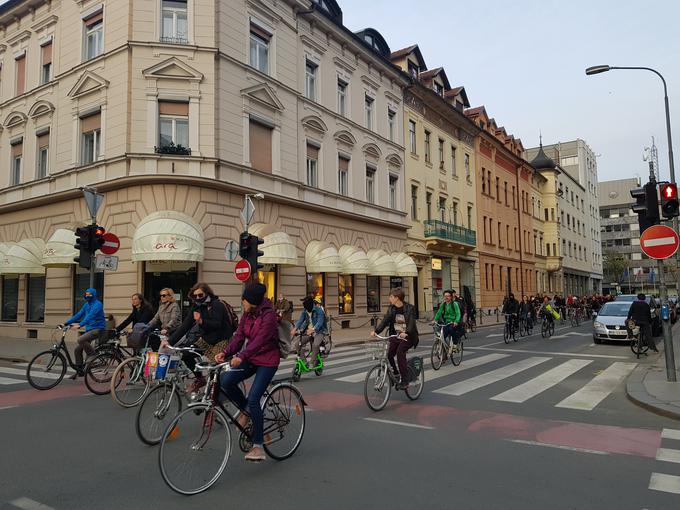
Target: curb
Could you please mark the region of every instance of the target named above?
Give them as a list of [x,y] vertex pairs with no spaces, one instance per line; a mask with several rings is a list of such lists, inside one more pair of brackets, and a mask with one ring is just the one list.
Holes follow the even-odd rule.
[[644,386],[644,380],[649,370],[649,366],[638,366],[633,371],[626,381],[626,395],[630,401],[646,410],[665,417],[680,420],[680,409],[676,406],[672,406],[659,400],[648,393]]

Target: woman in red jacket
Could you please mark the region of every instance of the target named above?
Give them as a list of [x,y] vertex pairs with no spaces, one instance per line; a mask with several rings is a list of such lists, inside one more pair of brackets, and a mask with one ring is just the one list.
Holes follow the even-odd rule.
[[[266,458],[263,448],[263,414],[260,405],[261,398],[277,370],[280,360],[278,341],[278,325],[276,313],[270,300],[264,297],[267,289],[264,285],[257,283],[247,286],[243,293],[242,300],[244,312],[237,330],[225,351],[214,358],[219,363],[224,362],[225,358],[232,356],[230,367],[239,369],[224,372],[221,377],[221,385],[228,396],[243,413],[239,417],[239,424],[244,427],[252,420],[252,436],[253,448],[245,456],[245,460],[257,462]],[[238,383],[255,375],[247,400],[239,388]],[[243,349],[245,340],[248,344]]]

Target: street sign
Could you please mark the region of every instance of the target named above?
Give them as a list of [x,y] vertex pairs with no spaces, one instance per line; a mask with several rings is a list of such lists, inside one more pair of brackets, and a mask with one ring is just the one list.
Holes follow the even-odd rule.
[[109,255],[97,254],[96,259],[95,265],[96,269],[102,270],[117,271],[118,263],[118,257]]
[[250,278],[251,274],[251,268],[249,262],[246,260],[240,260],[235,266],[234,272],[235,276],[239,281],[244,282]]
[[118,251],[120,246],[120,241],[118,237],[114,234],[109,232],[103,235],[103,240],[104,242],[101,248],[100,247],[102,253],[108,255],[112,255]]
[[250,223],[253,217],[255,210],[254,204],[249,196],[246,196],[245,203],[243,208],[241,212],[241,217],[247,226],[251,224]]
[[239,253],[239,246],[237,242],[233,240],[227,242],[225,249],[225,256],[226,260],[231,262],[235,261]]
[[101,194],[91,190],[87,189],[83,189],[84,197],[89,211],[92,218],[96,218],[98,210],[103,202],[104,196]]
[[672,228],[664,225],[654,225],[645,230],[640,239],[640,245],[643,252],[651,258],[658,259],[665,259],[674,255],[678,249],[680,242],[678,235]]

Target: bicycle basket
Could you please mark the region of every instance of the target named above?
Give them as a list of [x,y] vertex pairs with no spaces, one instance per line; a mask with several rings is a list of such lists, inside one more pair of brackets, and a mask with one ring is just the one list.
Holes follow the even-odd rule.
[[407,363],[410,376],[410,381],[416,380],[419,376],[423,368],[423,357],[416,356],[409,359]]
[[179,361],[181,358],[180,356],[176,355],[165,354],[159,353],[156,368],[154,375],[154,379],[159,380],[164,380],[176,372],[178,367]]
[[383,356],[385,349],[386,341],[369,341],[365,343],[365,350],[367,357],[371,359],[375,359]]
[[154,377],[158,360],[158,353],[153,351],[149,351],[145,353],[144,370],[144,377]]

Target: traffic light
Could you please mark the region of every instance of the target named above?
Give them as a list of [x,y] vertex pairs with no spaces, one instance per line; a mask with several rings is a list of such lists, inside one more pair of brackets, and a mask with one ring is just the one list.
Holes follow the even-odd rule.
[[79,250],[79,255],[73,259],[80,267],[87,269],[91,268],[90,233],[90,227],[78,227],[75,232],[76,238],[75,248]]
[[636,199],[636,203],[631,209],[638,214],[639,227],[641,234],[649,227],[660,223],[659,208],[659,204],[657,192],[657,187],[655,183],[648,182],[643,187],[635,188],[630,191],[632,197]]
[[248,250],[248,255],[247,259],[250,264],[252,273],[254,278],[257,278],[257,272],[265,267],[258,262],[258,258],[264,255],[264,252],[259,250],[259,245],[263,244],[264,240],[254,235],[249,235]]
[[242,259],[247,260],[248,256],[248,248],[250,235],[247,231],[241,233],[239,239],[239,255]]
[[102,247],[104,243],[103,237],[105,233],[105,229],[103,227],[96,225],[89,225],[90,233],[90,253],[94,253]]
[[678,200],[678,193],[676,184],[668,183],[659,183],[659,192],[661,208],[661,215],[666,219],[671,219],[680,215],[680,204]]

